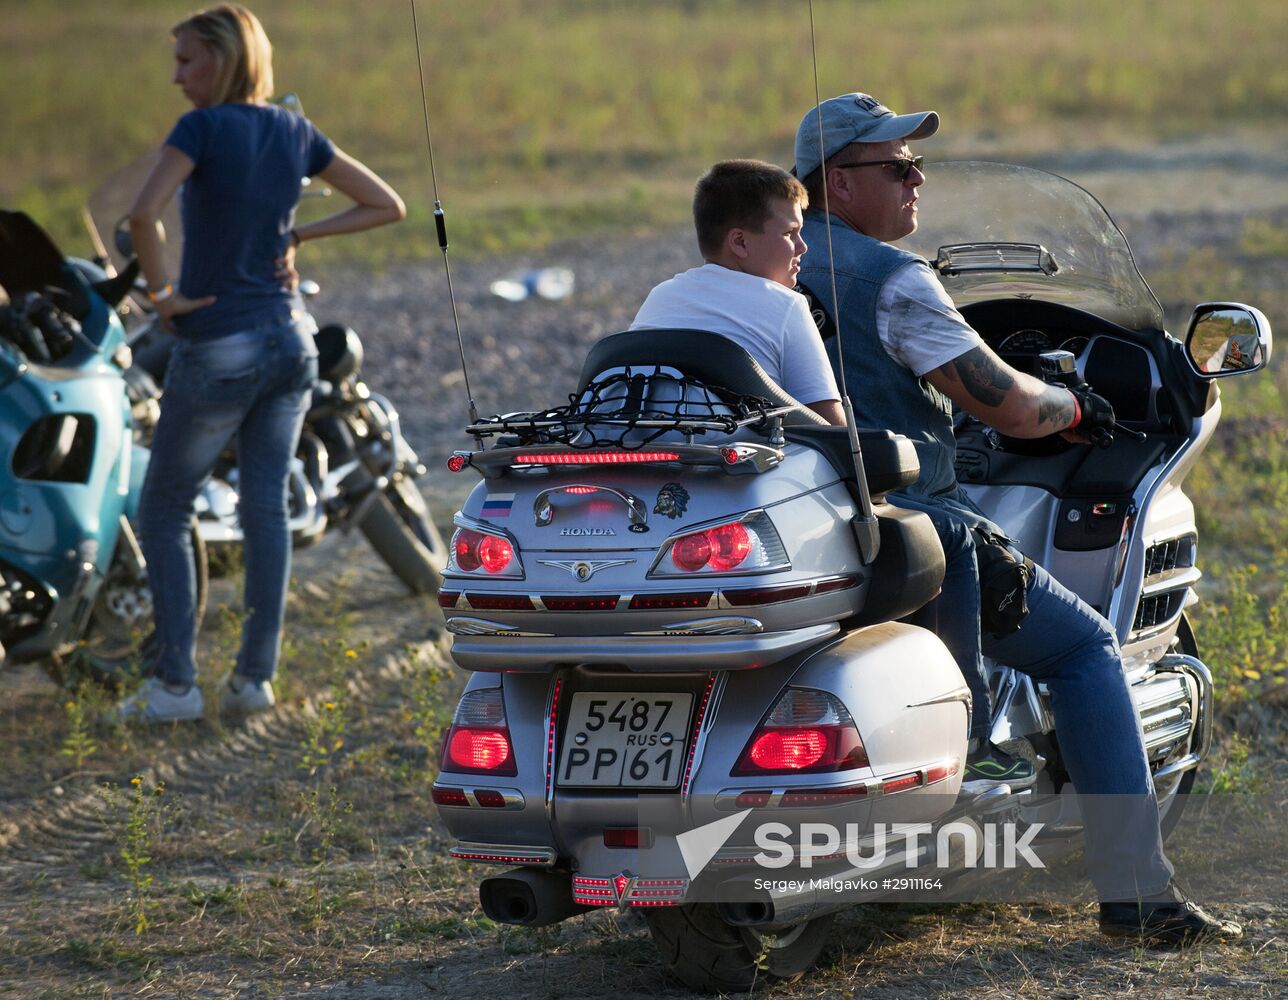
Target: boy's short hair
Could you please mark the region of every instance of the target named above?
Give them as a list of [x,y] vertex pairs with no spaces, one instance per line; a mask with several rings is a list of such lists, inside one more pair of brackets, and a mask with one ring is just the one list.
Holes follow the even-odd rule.
[[734,228],[745,228],[760,232],[772,213],[772,199],[782,199],[799,204],[803,210],[809,203],[806,191],[799,181],[788,172],[773,164],[751,159],[737,159],[718,162],[697,182],[693,204],[693,213],[699,248],[705,258],[718,255],[728,232]]

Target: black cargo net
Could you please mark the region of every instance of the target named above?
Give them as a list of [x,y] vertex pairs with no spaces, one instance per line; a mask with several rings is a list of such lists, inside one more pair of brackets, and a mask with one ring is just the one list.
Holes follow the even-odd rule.
[[742,426],[764,431],[772,418],[787,409],[758,396],[744,395],[681,375],[663,373],[652,367],[644,371],[626,368],[592,381],[579,393],[569,395],[568,404],[537,412],[494,415],[466,428],[466,432],[479,437],[517,435],[517,445],[560,444],[576,448],[613,448],[636,449],[649,445],[665,435],[732,434]]

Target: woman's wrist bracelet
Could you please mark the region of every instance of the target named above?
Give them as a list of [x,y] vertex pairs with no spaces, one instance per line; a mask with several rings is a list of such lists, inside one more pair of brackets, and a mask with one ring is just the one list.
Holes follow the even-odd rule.
[[146,294],[148,299],[154,304],[159,303],[168,299],[174,294],[174,289],[172,284],[168,282],[156,289],[149,288]]

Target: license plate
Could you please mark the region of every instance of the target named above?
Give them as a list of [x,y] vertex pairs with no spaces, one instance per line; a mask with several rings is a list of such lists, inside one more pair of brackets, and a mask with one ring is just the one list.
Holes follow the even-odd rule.
[[572,699],[557,772],[557,784],[563,787],[617,787],[672,788],[678,786],[683,766],[693,698],[692,693],[624,692],[577,692]]

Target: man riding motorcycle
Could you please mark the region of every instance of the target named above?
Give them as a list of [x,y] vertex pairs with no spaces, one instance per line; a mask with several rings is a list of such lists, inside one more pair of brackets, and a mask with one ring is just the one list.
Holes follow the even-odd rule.
[[[891,496],[893,502],[929,513],[941,538],[948,564],[939,611],[940,635],[964,668],[976,700],[989,697],[980,651],[1049,685],[1066,766],[1082,796],[1088,868],[1101,902],[1099,927],[1107,934],[1176,945],[1241,935],[1239,925],[1210,917],[1172,886],[1173,868],[1164,855],[1150,773],[1116,638],[1105,619],[1043,570],[1022,559],[1013,546],[982,542],[979,535],[1003,537],[959,488],[954,473],[953,403],[1008,436],[1034,438],[1063,432],[1080,442],[1115,424],[1111,405],[1093,392],[1047,385],[1008,366],[973,331],[945,293],[925,260],[888,244],[916,231],[917,189],[927,179],[906,143],[933,135],[940,121],[934,112],[897,115],[866,94],[855,93],[827,100],[804,116],[795,139],[795,171],[811,196],[803,232],[808,247],[798,279],[837,365],[837,331],[843,340],[844,371],[860,426],[887,427],[914,440],[923,475],[911,489]],[[1014,557],[1029,613],[1022,629],[981,633],[979,566],[986,545]],[[966,782],[1005,771],[1021,786],[1033,770],[988,745],[988,732],[976,731]]]

